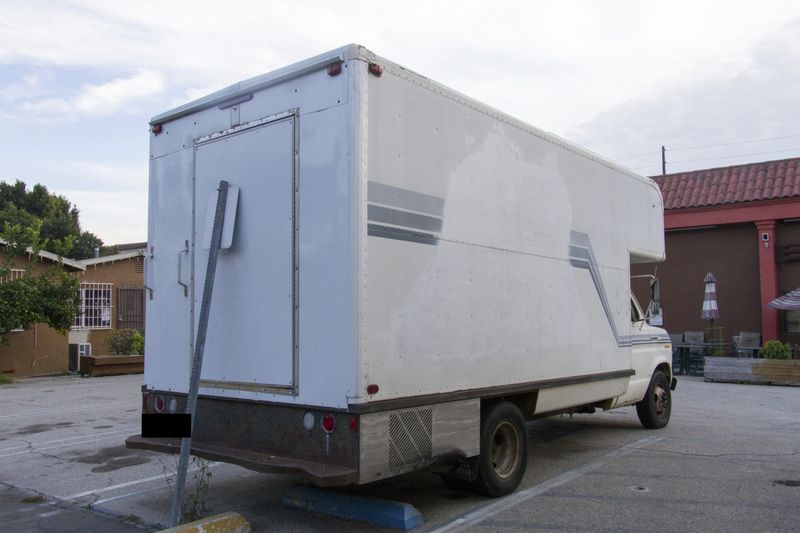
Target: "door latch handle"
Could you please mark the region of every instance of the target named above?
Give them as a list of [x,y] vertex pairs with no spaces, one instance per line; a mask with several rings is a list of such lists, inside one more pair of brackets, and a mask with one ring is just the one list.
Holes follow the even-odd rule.
[[152,262],[154,259],[154,247],[151,245],[149,254],[148,254],[143,258],[144,262],[144,289],[146,290],[150,300],[153,300],[153,288],[148,285],[150,281],[150,276],[148,276],[148,271],[152,266]]
[[182,260],[183,254],[186,254],[188,258],[189,246],[189,241],[185,239],[185,245],[184,249],[180,250],[178,254],[177,269],[177,283],[183,287],[184,291],[184,296],[187,297],[188,295],[188,285],[182,282]]

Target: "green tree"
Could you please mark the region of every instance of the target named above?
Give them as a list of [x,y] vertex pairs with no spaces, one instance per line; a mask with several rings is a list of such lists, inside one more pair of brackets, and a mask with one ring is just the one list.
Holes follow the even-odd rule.
[[114,253],[112,249],[103,246],[102,240],[94,234],[82,230],[79,221],[79,210],[66,197],[50,193],[44,185],[37,184],[29,191],[24,181],[17,180],[13,185],[5,182],[0,182],[0,228],[4,228],[6,224],[16,225],[25,228],[39,224],[38,232],[41,248],[68,258],[83,259],[94,257],[94,248],[100,248],[103,253]]
[[[40,259],[38,254],[42,243],[40,236],[41,222],[37,220],[32,226],[24,227],[18,224],[5,224],[2,231],[3,247],[2,263],[0,261],[0,342],[7,343],[9,333],[15,329],[25,329],[36,323],[44,323],[63,333],[69,330],[74,321],[78,302],[77,292],[79,280],[64,271],[61,264],[55,264],[38,275],[34,275],[32,267]],[[15,265],[19,267],[22,258],[28,262],[23,276],[12,276],[12,269]]]

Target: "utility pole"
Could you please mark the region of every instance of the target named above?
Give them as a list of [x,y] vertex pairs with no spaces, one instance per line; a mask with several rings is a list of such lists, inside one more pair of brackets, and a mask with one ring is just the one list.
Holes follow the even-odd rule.
[[662,175],[666,175],[666,168],[665,151],[665,147],[663,144],[661,148],[662,164]]

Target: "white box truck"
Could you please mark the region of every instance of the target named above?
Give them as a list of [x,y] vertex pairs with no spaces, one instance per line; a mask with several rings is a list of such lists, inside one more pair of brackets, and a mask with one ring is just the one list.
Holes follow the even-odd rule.
[[[663,206],[660,191],[652,181],[352,44],[291,66],[237,84],[151,119],[144,408],[144,413],[179,413],[185,408],[214,207],[219,180],[229,181],[236,202],[229,202],[210,311],[192,445],[193,455],[239,464],[258,471],[295,470],[321,485],[362,484],[423,468],[434,468],[449,482],[464,483],[492,496],[513,492],[524,474],[527,458],[526,419],[634,405],[647,428],[667,425],[673,386],[669,338],[664,330],[649,326],[631,291],[630,264],[664,260]],[[180,440],[137,436],[128,439],[128,446],[177,453]]]

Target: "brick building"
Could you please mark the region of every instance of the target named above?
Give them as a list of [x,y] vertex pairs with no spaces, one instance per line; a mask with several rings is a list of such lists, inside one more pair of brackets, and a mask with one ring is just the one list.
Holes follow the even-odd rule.
[[140,248],[127,249],[120,245],[122,252],[118,254],[79,261],[86,268],[81,278],[79,312],[69,336],[70,344],[76,345],[80,355],[97,355],[110,353],[107,343],[110,333],[117,329],[135,329],[144,332],[144,248],[147,244],[142,243]]
[[[27,328],[9,332],[7,344],[0,344],[0,373],[7,373],[17,377],[63,373],[68,370],[68,337],[45,324],[34,324]],[[86,267],[77,261],[59,257],[47,251],[40,251],[37,257],[30,253],[26,255],[13,257],[10,277],[25,276],[38,276],[47,269],[55,266],[80,277]],[[4,242],[0,240],[0,246],[4,246]]]
[[[715,275],[720,318],[715,324],[724,327],[723,336],[728,339],[742,331],[761,331],[763,340],[778,339],[800,344],[800,312],[782,312],[764,306],[771,300],[800,286],[800,158],[787,159],[678,173],[652,177],[661,189],[664,200],[667,260],[656,268],[661,282],[664,326],[671,333],[704,329],[709,325],[700,318],[704,289],[703,279],[708,271]],[[653,273],[651,266],[634,268],[634,273]]]

